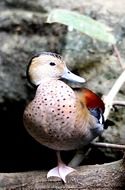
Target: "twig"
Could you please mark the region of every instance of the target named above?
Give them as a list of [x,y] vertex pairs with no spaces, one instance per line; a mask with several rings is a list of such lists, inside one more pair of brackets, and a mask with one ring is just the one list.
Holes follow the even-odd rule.
[[109,114],[113,104],[113,101],[115,97],[119,91],[121,87],[125,81],[125,69],[118,78],[113,86],[109,92],[107,96],[104,97],[105,109],[104,116],[105,120],[106,120]]
[[[115,83],[109,92],[108,95],[103,97],[105,105],[105,111],[104,116],[105,120],[107,119],[113,104],[113,101],[115,97],[119,91],[121,87],[125,81],[125,70],[124,70],[116,81]],[[120,64],[123,69],[125,69],[125,67],[121,60],[121,58],[120,54],[116,45],[113,45],[113,48],[119,64]]]
[[121,65],[122,69],[125,69],[125,66],[121,60],[120,52],[119,51],[116,45],[111,46],[113,47],[115,54],[115,55],[117,59],[119,64]]
[[96,147],[94,146],[98,147],[107,148],[112,148],[116,149],[125,150],[125,145],[114,144],[106,143],[97,142],[94,142],[90,143],[90,146],[94,147],[92,146]]
[[115,100],[113,102],[113,106],[117,105],[118,106],[125,106],[125,101]]

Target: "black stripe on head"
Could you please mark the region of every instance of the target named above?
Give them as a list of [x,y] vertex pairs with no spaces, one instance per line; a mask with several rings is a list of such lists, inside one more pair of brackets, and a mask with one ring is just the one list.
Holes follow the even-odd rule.
[[62,56],[56,53],[48,52],[42,52],[38,55],[40,56],[41,55],[49,55],[57,58],[61,60],[62,60]]
[[62,60],[62,56],[56,53],[50,52],[38,52],[34,54],[31,59],[36,58],[34,57],[39,57],[41,55],[49,55],[53,57],[55,57],[61,60]]
[[31,57],[26,70],[26,76],[29,83],[34,87],[35,87],[37,86],[33,84],[30,79],[29,72],[28,73],[29,69],[29,68],[33,59],[36,57],[39,57],[41,55],[50,55],[50,56],[58,58],[58,59],[62,60],[62,56],[58,55],[60,54],[49,52],[38,52],[34,54],[31,56]]

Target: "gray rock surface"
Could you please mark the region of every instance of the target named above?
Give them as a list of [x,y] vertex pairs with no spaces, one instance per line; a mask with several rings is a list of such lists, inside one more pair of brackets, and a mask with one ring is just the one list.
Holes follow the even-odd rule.
[[1,46],[0,51],[1,59],[0,66],[1,64],[0,75],[0,103],[4,102],[4,98],[7,99],[17,100],[18,101],[22,99],[27,99],[27,94],[26,83],[27,85],[26,76],[26,67],[31,56],[33,52],[44,51],[60,51],[63,45],[65,34],[63,35],[66,27],[59,25],[57,26],[53,24],[50,28],[50,25],[45,23],[46,15],[35,12],[27,11],[23,10],[9,9],[8,10],[4,10],[0,12],[0,20],[1,18],[0,26],[0,42]]

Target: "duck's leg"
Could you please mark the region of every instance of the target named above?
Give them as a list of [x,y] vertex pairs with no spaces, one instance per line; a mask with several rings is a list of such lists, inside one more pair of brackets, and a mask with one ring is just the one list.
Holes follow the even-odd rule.
[[69,161],[68,166],[72,167],[76,167],[80,165],[82,163],[80,162],[84,162],[82,161],[87,157],[91,150],[91,148],[87,146],[85,147],[83,147],[83,149],[76,150],[78,151],[76,153],[70,162]]
[[65,165],[61,159],[60,152],[59,151],[55,154],[57,154],[58,166],[50,170],[47,175],[47,178],[53,176],[61,178],[66,184],[66,176],[70,173],[74,171],[76,171],[76,170],[70,167]]

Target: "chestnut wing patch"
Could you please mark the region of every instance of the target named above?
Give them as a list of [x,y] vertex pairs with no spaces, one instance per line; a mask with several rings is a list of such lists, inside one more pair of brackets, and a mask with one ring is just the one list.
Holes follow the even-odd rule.
[[83,98],[84,102],[85,100],[86,105],[88,108],[89,109],[95,109],[96,108],[101,109],[102,113],[104,113],[105,107],[104,103],[101,99],[100,97],[90,90],[86,88],[82,89],[81,90]]

